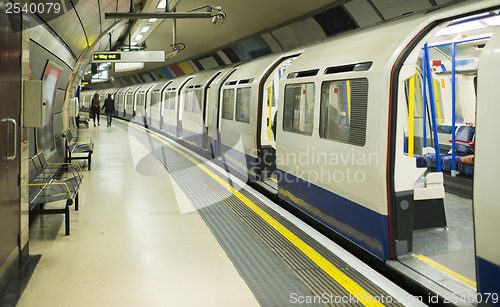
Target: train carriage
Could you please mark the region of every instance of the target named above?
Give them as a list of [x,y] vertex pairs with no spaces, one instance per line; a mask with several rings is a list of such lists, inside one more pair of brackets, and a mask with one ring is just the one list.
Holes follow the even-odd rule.
[[220,122],[219,111],[222,92],[221,91],[221,85],[235,72],[235,68],[229,66],[218,71],[221,72],[217,74],[207,88],[205,97],[206,101],[205,115],[205,119],[207,134],[208,149],[213,157],[220,155],[220,144],[219,140]]
[[183,125],[182,135],[184,141],[200,149],[207,150],[208,139],[206,118],[207,110],[207,92],[209,87],[212,82],[222,71],[218,70],[210,70],[199,73],[187,82],[183,89],[183,111]]
[[125,118],[126,96],[127,93],[130,89],[130,87],[124,87],[117,93],[115,101],[116,108],[117,112],[117,116],[121,118]]
[[155,128],[159,130],[161,129],[162,118],[163,114],[163,102],[162,98],[164,89],[173,81],[168,80],[157,83],[152,87],[151,92],[151,98],[146,106],[146,119],[149,126]]
[[135,97],[135,103],[133,107],[134,113],[133,111],[133,116],[132,121],[142,124],[146,123],[146,106],[151,98],[151,89],[154,87],[155,83],[147,83],[142,85],[136,92]]
[[182,99],[182,90],[184,86],[193,76],[185,76],[174,79],[168,86],[168,87],[163,90],[163,94],[162,123],[162,130],[172,136],[178,137],[182,137],[182,126],[183,106],[181,105]]
[[134,118],[135,114],[135,109],[137,98],[137,93],[142,86],[143,85],[134,85],[129,88],[125,94],[124,109],[123,113],[124,113],[123,117],[128,120],[132,120]]

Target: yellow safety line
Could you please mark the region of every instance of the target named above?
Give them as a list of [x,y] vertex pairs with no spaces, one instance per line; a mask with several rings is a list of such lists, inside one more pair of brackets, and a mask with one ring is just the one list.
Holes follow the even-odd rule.
[[422,255],[416,255],[415,257],[421,260],[450,275],[467,284],[472,287],[477,288],[477,284],[471,280],[465,277],[446,267],[440,264],[429,258]]
[[347,98],[348,102],[348,111],[349,125],[351,121],[351,94],[350,85],[350,81],[346,81]]
[[63,185],[65,186],[72,201],[74,201],[68,186],[66,183],[43,183],[41,184],[26,184],[29,186],[39,186],[56,185]]
[[409,80],[409,125],[408,146],[408,151],[409,157],[413,157],[414,147],[414,80],[415,80],[414,76],[411,76]]
[[434,83],[434,90],[435,94],[436,106],[438,120],[438,124],[440,125],[442,124],[441,113],[439,99],[439,97],[437,89],[437,83],[436,79],[433,79]]
[[342,272],[320,254],[298,237],[263,210],[257,206],[241,193],[235,189],[229,184],[193,158],[189,154],[182,151],[155,135],[143,129],[127,123],[128,125],[149,135],[155,138],[169,147],[182,155],[197,166],[234,195],[275,229],[299,249],[329,275],[354,296],[360,298],[359,301],[365,306],[384,306],[376,298],[372,296],[358,284]]

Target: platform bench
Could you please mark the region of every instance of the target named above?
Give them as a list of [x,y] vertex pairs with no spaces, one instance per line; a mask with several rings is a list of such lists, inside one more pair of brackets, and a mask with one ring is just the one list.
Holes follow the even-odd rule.
[[[93,152],[94,146],[93,141],[91,137],[73,137],[71,130],[68,129],[62,133],[66,140],[65,152],[66,162],[71,164],[72,160],[83,159],[88,159],[88,170],[91,171],[91,156]],[[85,156],[72,156],[75,154],[85,154]]]
[[[79,188],[83,179],[83,173],[79,165],[75,163],[48,163],[44,154],[40,152],[29,159],[29,193],[30,215],[34,214],[33,211],[37,208],[38,214],[65,214],[65,227],[66,235],[70,235],[70,219],[69,208],[74,202],[75,206],[75,210],[78,210],[79,200]],[[45,204],[52,202],[62,201],[65,200],[65,207],[61,209],[45,209]]]

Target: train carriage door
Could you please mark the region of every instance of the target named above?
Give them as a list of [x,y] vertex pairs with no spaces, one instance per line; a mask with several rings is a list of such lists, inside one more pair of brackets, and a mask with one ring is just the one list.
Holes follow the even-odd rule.
[[[479,59],[477,87],[477,123],[475,153],[477,157],[474,163],[473,207],[477,278],[478,293],[485,297],[490,293],[496,293],[496,303],[498,304],[498,292],[500,285],[500,246],[496,243],[500,232],[500,208],[498,204],[500,193],[498,186],[498,175],[500,171],[500,166],[497,160],[500,147],[498,141],[498,133],[496,128],[500,111],[500,105],[498,101],[498,86],[500,78],[500,29],[497,28],[494,35],[485,47]],[[496,16],[496,20],[500,25],[500,16]]]
[[146,99],[144,108],[145,126],[148,127],[151,125],[151,114],[152,94],[155,87],[155,85],[151,85],[148,90],[146,94]]
[[258,128],[260,132],[259,142],[258,146],[260,154],[260,160],[261,180],[274,186],[276,165],[276,140],[277,110],[277,103],[279,95],[279,88],[280,80],[285,79],[285,70],[298,56],[296,56],[280,59],[268,73],[261,83],[260,94],[261,100],[259,106],[259,112],[261,124]]
[[[487,151],[497,149],[495,127],[498,120],[496,109],[499,57],[494,35],[499,35],[500,19],[497,10],[445,21],[416,41],[414,48],[400,64],[398,86],[396,116],[397,125],[393,131],[394,149],[394,175],[392,183],[394,192],[389,212],[391,225],[392,257],[432,281],[442,283],[451,281],[455,284],[447,290],[455,294],[475,296],[479,272],[479,291],[481,292],[481,279],[480,254],[474,253],[481,250],[497,263],[489,261],[485,270],[486,277],[500,273],[498,258],[500,248],[493,247],[498,223],[497,205],[492,203],[498,189],[494,158],[498,154],[488,155]],[[476,147],[476,142],[484,146],[485,154],[481,156],[481,147]],[[476,124],[485,126],[484,130],[476,130]],[[486,104],[485,111],[481,113],[481,103]],[[492,255],[483,248],[494,250]]]
[[176,118],[177,126],[176,135],[177,137],[182,139],[182,121],[184,102],[184,93],[183,89],[187,82],[193,78],[193,76],[186,78],[179,87],[176,92]]

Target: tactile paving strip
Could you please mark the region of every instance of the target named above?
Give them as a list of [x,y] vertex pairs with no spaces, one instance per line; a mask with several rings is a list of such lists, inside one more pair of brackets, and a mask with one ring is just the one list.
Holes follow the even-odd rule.
[[[187,161],[180,155],[167,147],[162,147],[153,151],[156,156],[163,162],[172,177],[183,190],[222,246],[240,274],[254,294],[260,305],[265,306],[282,306],[289,305],[291,292],[304,297],[312,293],[297,278],[262,242],[253,232],[249,231],[245,225],[219,197],[208,189],[200,189],[201,186],[207,185],[206,181],[200,179],[200,170],[196,167],[189,166]],[[309,304],[306,306],[318,306]],[[179,162],[183,160],[187,163]]]
[[[262,306],[282,306],[291,304],[291,294],[295,292],[297,296],[307,296],[332,297],[321,301],[327,305],[356,305],[360,304],[353,301],[335,302],[335,298],[353,296],[294,245],[241,201],[181,154],[156,140],[155,145],[151,148],[152,142],[149,138],[147,142],[143,142],[163,164],[171,176],[183,190],[217,238]],[[269,208],[251,193],[243,189],[241,193],[304,241],[370,294],[377,297],[388,297],[387,293],[351,267],[286,219]],[[390,303],[385,306],[404,306],[395,302]],[[199,188],[206,185],[206,189]]]

